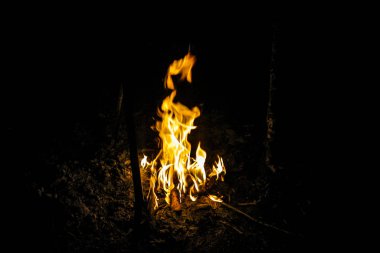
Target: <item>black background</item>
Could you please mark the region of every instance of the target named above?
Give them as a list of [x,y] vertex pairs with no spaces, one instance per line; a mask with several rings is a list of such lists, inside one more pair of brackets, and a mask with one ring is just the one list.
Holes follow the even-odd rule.
[[193,86],[189,103],[202,104],[207,111],[216,108],[224,113],[230,121],[239,124],[251,123],[264,124],[265,119],[273,29],[276,28],[276,46],[277,84],[275,112],[278,123],[274,159],[281,165],[301,167],[305,166],[309,155],[308,144],[311,138],[308,131],[307,110],[309,87],[301,71],[305,67],[302,58],[307,54],[302,26],[279,19],[261,21],[243,20],[216,22],[205,27],[201,25],[190,29],[190,34],[174,33],[165,27],[152,31],[139,30],[144,34],[129,31],[129,25],[124,29],[115,29],[101,22],[84,21],[70,22],[64,19],[55,20],[51,17],[27,20],[15,29],[9,28],[10,35],[4,48],[8,66],[4,69],[8,78],[3,84],[3,99],[6,118],[6,150],[10,151],[9,162],[4,175],[6,179],[4,185],[6,195],[8,219],[7,233],[13,238],[22,238],[21,242],[40,241],[39,236],[47,236],[38,229],[38,210],[28,213],[28,209],[34,205],[25,191],[25,172],[40,170],[38,161],[43,159],[42,154],[49,149],[52,142],[59,140],[63,142],[72,136],[75,123],[81,122],[96,132],[97,115],[102,107],[114,103],[121,81],[125,81],[134,94],[137,110],[149,104],[156,107],[163,95],[163,79],[168,65],[175,59],[183,57],[189,47],[198,59],[193,73]]
[[[10,77],[4,85],[6,114],[10,117],[11,129],[18,129],[9,134],[25,134],[24,138],[37,138],[32,141],[39,144],[52,135],[69,134],[66,130],[75,120],[92,120],[104,105],[113,103],[117,94],[120,82],[125,81],[136,99],[136,110],[150,102],[155,108],[163,96],[163,80],[167,67],[174,59],[178,59],[187,53],[189,46],[198,59],[193,71],[193,81],[189,103],[204,105],[205,109],[218,108],[238,122],[262,122],[265,117],[269,77],[269,69],[273,28],[272,23],[277,24],[276,41],[277,87],[274,105],[280,126],[278,134],[290,155],[295,156],[290,146],[298,148],[294,152],[303,152],[298,149],[302,144],[306,120],[306,108],[310,87],[302,72],[305,67],[301,58],[308,53],[305,49],[306,39],[302,35],[302,28],[292,23],[278,21],[247,24],[239,29],[237,25],[230,27],[218,27],[211,35],[202,30],[187,38],[178,40],[151,36],[145,39],[138,38],[134,33],[115,31],[89,24],[52,24],[46,23],[28,24],[24,31],[18,31],[18,36],[11,44],[6,53],[9,57],[8,65]],[[207,34],[201,37],[202,32]]]

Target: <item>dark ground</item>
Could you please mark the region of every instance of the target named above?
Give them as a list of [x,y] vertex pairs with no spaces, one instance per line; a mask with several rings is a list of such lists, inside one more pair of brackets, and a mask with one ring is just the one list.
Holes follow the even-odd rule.
[[[39,34],[35,34],[36,42],[20,53],[20,58],[28,68],[14,75],[9,84],[12,96],[6,99],[9,108],[6,135],[9,162],[5,176],[5,230],[10,239],[17,239],[10,245],[15,249],[26,247],[41,252],[161,252],[230,252],[239,249],[249,252],[282,252],[288,250],[307,252],[311,247],[311,169],[307,159],[309,135],[304,106],[308,98],[298,70],[302,64],[297,53],[299,38],[297,29],[282,25],[278,31],[277,84],[275,111],[276,131],[273,153],[274,162],[281,168],[274,174],[265,168],[262,157],[271,47],[271,27],[252,26],[252,34],[229,31],[217,34],[213,39],[191,41],[192,51],[197,57],[192,86],[184,89],[182,98],[187,104],[200,105],[203,115],[195,122],[199,127],[192,135],[193,143],[201,139],[210,159],[218,153],[224,158],[227,170],[225,183],[217,188],[225,197],[225,202],[260,220],[291,232],[291,236],[255,223],[224,206],[212,206],[203,199],[194,203],[185,203],[181,215],[162,207],[152,216],[146,215],[140,231],[133,228],[133,191],[124,121],[118,138],[114,139],[116,101],[121,80],[125,80],[135,98],[135,114],[139,153],[154,155],[156,151],[155,134],[149,127],[153,124],[156,109],[165,94],[162,80],[169,62],[186,54],[188,43],[147,41],[131,42],[113,47],[111,41],[103,45],[93,31],[87,34],[55,33],[47,40],[38,40]],[[224,36],[237,38],[232,41],[223,39]]]

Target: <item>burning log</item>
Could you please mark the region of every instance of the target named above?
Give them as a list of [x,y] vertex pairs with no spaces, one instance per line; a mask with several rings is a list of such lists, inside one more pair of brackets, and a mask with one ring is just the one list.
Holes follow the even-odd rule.
[[180,197],[177,189],[173,189],[171,192],[170,196],[171,201],[170,205],[173,211],[179,211],[181,210]]

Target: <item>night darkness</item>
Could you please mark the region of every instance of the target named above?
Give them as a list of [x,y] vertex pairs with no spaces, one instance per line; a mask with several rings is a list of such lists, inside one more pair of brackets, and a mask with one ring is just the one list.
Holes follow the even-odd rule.
[[[307,100],[305,83],[299,72],[302,66],[300,47],[304,40],[298,27],[277,19],[270,22],[253,23],[242,30],[221,27],[206,36],[195,34],[181,40],[160,39],[152,37],[141,39],[83,23],[73,26],[62,23],[41,26],[37,24],[27,24],[12,43],[10,67],[17,66],[10,72],[11,76],[4,88],[9,95],[3,100],[7,104],[6,141],[9,163],[5,173],[6,202],[5,229],[10,238],[19,242],[11,245],[14,249],[25,247],[43,252],[173,252],[179,251],[230,252],[241,246],[243,252],[266,252],[292,250],[306,251],[310,249],[311,212],[311,169],[308,164],[307,125],[303,106]],[[156,221],[148,215],[139,231],[133,226],[133,206],[128,206],[133,200],[122,194],[121,172],[128,156],[128,137],[125,131],[126,104],[123,104],[120,119],[116,115],[121,83],[125,93],[132,97],[138,151],[140,156],[143,148],[156,148],[156,134],[150,128],[156,118],[156,109],[168,93],[164,90],[163,81],[168,66],[173,60],[181,58],[188,52],[189,46],[197,61],[193,70],[193,84],[181,86],[178,99],[190,106],[199,106],[203,115],[194,123],[199,126],[192,138],[204,141],[210,156],[217,152],[225,153],[227,167],[226,184],[218,190],[231,198],[227,202],[249,215],[290,232],[289,235],[261,226],[230,210],[208,208],[193,212],[194,217],[181,224],[183,215],[176,216],[166,209],[167,222]],[[265,151],[270,74],[271,67],[275,70],[274,90],[272,94],[274,126],[274,134],[270,146],[275,172],[265,165]],[[209,243],[216,238],[221,238],[225,246]],[[273,37],[275,45],[274,66],[271,62]],[[178,239],[175,234],[185,233],[188,239]],[[184,223],[188,227],[194,226],[194,233],[182,228]],[[104,199],[122,196],[113,202]],[[189,246],[190,241],[199,241],[195,246]],[[239,205],[254,201],[255,205]],[[120,128],[117,135],[115,130],[118,123]]]

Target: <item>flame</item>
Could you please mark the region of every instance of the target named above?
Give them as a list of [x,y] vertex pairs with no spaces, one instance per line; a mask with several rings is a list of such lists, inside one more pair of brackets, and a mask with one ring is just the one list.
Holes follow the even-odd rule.
[[175,90],[173,81],[171,76],[181,74],[180,80],[184,80],[186,77],[186,79],[190,84],[192,81],[192,77],[191,72],[192,68],[195,63],[196,59],[194,55],[193,57],[189,52],[184,58],[179,60],[175,60],[169,67],[168,72],[166,77],[165,88],[167,88],[173,90]]
[[[187,138],[191,131],[196,128],[193,121],[200,116],[200,109],[196,106],[191,109],[184,105],[178,102],[174,102],[176,91],[172,76],[176,75],[180,75],[180,80],[185,80],[191,84],[192,78],[191,72],[196,60],[195,56],[189,53],[183,58],[175,61],[169,66],[164,86],[172,91],[170,95],[163,100],[162,104],[157,113],[161,120],[156,122],[155,128],[159,133],[161,149],[153,161],[149,162],[146,156],[141,160],[141,167],[150,169],[150,187],[148,196],[152,201],[155,210],[158,206],[158,198],[157,193],[162,190],[165,194],[165,200],[168,205],[171,202],[170,195],[173,190],[178,191],[180,197],[187,194],[193,202],[197,199],[199,193],[205,191],[207,175],[205,169],[206,155],[206,151],[201,148],[201,143],[198,144],[195,154],[195,158],[191,157],[191,145]],[[218,156],[218,160],[213,167],[211,172],[208,176],[209,178],[214,177],[223,181],[223,177],[226,172],[222,158]],[[214,201],[222,201],[216,196],[212,196]]]
[[208,195],[208,196],[212,201],[219,202],[223,202],[220,198],[215,195]]

